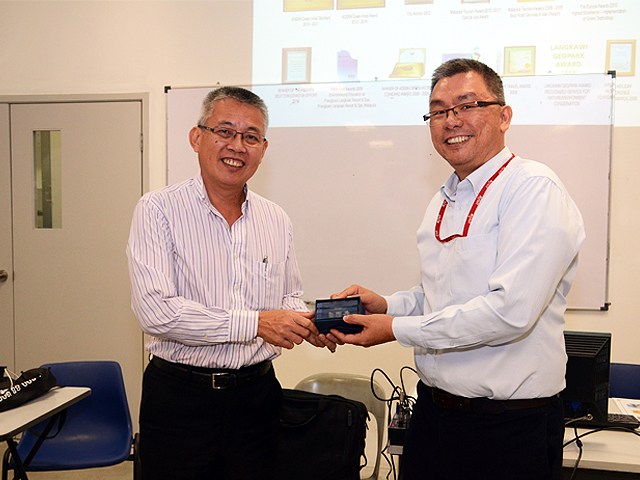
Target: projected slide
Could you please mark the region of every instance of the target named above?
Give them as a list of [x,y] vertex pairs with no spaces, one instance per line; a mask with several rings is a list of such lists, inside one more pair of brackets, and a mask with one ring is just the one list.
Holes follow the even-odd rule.
[[588,0],[254,0],[253,84],[288,84],[342,82],[357,82],[428,79],[435,68],[444,61],[455,57],[474,58],[488,64],[505,78],[547,75],[602,74],[615,69],[615,126],[640,126],[640,82],[636,79],[637,41],[640,36],[640,0],[600,1]]
[[[414,125],[424,127],[423,115],[427,112],[430,84],[426,79],[407,81],[301,84],[293,85],[254,85],[251,89],[264,99],[270,110],[270,128],[280,127],[369,126],[391,126]],[[611,125],[611,78],[602,74],[586,75],[535,76],[503,79],[506,95],[515,112],[511,125]]]
[[[253,190],[282,206],[293,220],[297,255],[305,286],[305,299],[324,298],[354,281],[388,293],[419,283],[415,234],[429,199],[451,173],[451,167],[434,151],[423,117],[430,89],[427,79],[398,79],[376,82],[257,85],[249,87],[264,99],[270,111],[269,144],[263,163],[249,183]],[[507,97],[514,110],[514,118],[506,138],[513,153],[547,163],[559,174],[584,215],[588,236],[581,250],[580,266],[569,299],[570,307],[598,309],[606,303],[608,212],[611,132],[612,80],[608,74],[585,75],[517,76],[504,78]],[[171,89],[167,92],[168,184],[192,178],[198,171],[198,161],[187,140],[187,133],[193,126],[202,100],[211,88]]]

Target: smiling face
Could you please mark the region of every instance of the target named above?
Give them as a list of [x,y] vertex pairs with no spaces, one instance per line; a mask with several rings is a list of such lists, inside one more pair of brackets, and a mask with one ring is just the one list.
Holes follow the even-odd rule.
[[[505,133],[509,128],[512,115],[511,107],[507,106],[493,105],[475,109],[472,117],[461,120],[449,111],[445,123],[430,126],[432,142],[436,150],[454,169],[461,181],[501,151],[505,145]],[[476,101],[495,101],[481,75],[473,70],[440,79],[432,90],[429,111],[450,108],[464,103]]]
[[[267,141],[256,146],[248,146],[244,144],[240,134],[231,139],[225,140],[214,133],[196,126],[189,132],[189,137],[192,148],[197,152],[203,180],[209,196],[221,194],[240,194],[246,183],[254,174],[261,163],[268,145]],[[213,112],[206,122],[207,127],[225,126],[240,132],[253,132],[262,138],[264,134],[264,119],[260,110],[254,106],[228,98],[216,102]]]

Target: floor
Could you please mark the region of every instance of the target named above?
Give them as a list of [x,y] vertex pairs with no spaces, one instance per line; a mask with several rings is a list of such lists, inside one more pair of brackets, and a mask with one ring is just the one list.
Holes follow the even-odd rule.
[[[110,467],[83,470],[54,472],[28,472],[29,480],[133,480],[133,462],[125,460],[122,464]],[[3,442],[0,446],[0,459],[6,449],[6,443]]]
[[[127,460],[121,464],[116,466],[84,470],[56,472],[28,472],[28,476],[30,480],[133,480],[133,462]],[[382,463],[378,479],[385,479],[390,470],[384,459],[381,459]],[[366,478],[372,474],[372,467],[365,467],[361,473],[361,478]],[[0,459],[6,448],[4,441],[0,447]],[[388,478],[393,480],[393,473]]]
[[29,472],[28,476],[30,480],[107,480],[129,480],[133,479],[133,466],[131,462],[126,462],[116,466],[92,469],[88,470],[82,470],[58,472]]

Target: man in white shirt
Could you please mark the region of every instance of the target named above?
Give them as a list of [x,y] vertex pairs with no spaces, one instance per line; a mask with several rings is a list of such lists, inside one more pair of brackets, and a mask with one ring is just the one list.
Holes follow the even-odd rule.
[[345,321],[365,326],[359,335],[345,335],[335,330],[326,336],[334,342],[369,346],[396,340],[403,346],[413,347],[419,376],[418,397],[408,428],[404,449],[401,476],[404,480],[425,479],[561,479],[563,424],[562,404],[558,394],[563,390],[566,359],[563,334],[566,297],[576,274],[578,251],[585,237],[581,214],[557,176],[546,166],[511,154],[504,139],[512,118],[512,110],[505,102],[502,80],[492,69],[475,60],[455,59],[440,66],[433,74],[428,121],[434,147],[455,171],[431,201],[417,234],[423,282],[411,290],[384,297],[355,284],[334,297],[361,296],[368,315],[345,316]]
[[283,347],[289,349],[305,340],[315,345],[336,349],[333,344],[319,341],[318,332],[301,297],[302,286],[294,249],[291,220],[280,207],[252,192],[247,185],[263,159],[268,143],[265,137],[269,117],[263,100],[251,92],[237,87],[222,87],[206,95],[198,124],[189,133],[190,144],[198,156],[201,171],[195,178],[145,194],[135,208],[127,251],[131,280],[133,309],[148,340],[145,346],[153,357],[144,375],[140,420],[140,454],[143,479],[274,479],[279,410],[282,394],[271,363]]

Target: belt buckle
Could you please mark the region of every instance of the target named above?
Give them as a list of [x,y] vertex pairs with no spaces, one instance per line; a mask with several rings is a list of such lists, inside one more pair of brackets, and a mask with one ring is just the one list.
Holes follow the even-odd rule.
[[216,377],[219,376],[223,376],[228,375],[225,373],[213,373],[211,374],[212,378],[212,388],[215,389],[225,389],[228,387],[226,386],[217,386],[216,383]]

